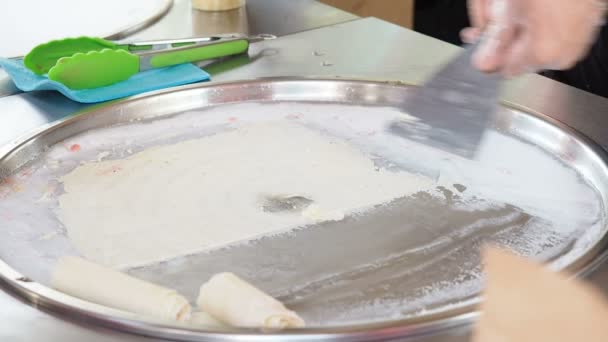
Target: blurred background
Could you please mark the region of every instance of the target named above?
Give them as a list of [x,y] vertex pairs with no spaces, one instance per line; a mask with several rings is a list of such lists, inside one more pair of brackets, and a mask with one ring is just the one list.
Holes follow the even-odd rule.
[[374,16],[401,26],[412,29],[429,36],[454,44],[460,45],[459,31],[469,24],[466,6],[466,0],[322,0],[320,1],[362,17]]

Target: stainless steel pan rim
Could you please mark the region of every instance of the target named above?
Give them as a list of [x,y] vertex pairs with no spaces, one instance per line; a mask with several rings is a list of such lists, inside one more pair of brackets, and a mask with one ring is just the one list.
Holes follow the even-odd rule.
[[[329,340],[342,341],[365,341],[409,337],[434,333],[446,329],[467,325],[473,322],[478,314],[476,307],[480,299],[472,298],[459,307],[429,314],[420,318],[409,318],[391,321],[344,326],[300,329],[285,331],[264,331],[257,329],[236,329],[221,331],[208,331],[142,318],[132,314],[91,303],[66,295],[30,280],[0,259],[0,281],[5,287],[35,306],[73,320],[80,320],[128,332],[147,336],[187,341],[257,341],[268,340],[291,341]],[[307,101],[378,105],[381,100],[396,105],[401,101],[410,86],[402,83],[339,79],[297,78],[280,77],[245,81],[192,85],[163,90],[94,106],[72,116],[42,127],[4,147],[0,147],[0,176],[9,171],[1,168],[2,162],[17,151],[26,150],[31,156],[43,152],[44,148],[38,140],[52,139],[45,144],[52,144],[93,127],[87,127],[87,123],[95,121],[94,128],[132,121],[142,117],[151,118],[168,115],[168,107],[162,107],[167,98],[176,97],[181,100],[190,99],[177,111],[173,106],[171,113],[208,106],[247,101],[306,101],[305,97],[294,93],[291,98],[274,96],[271,87],[292,90],[334,88],[351,89],[341,97],[324,100],[322,92],[317,91],[315,99],[309,97]],[[535,113],[512,104],[503,104],[507,107],[525,112],[537,119],[547,122],[575,138],[600,158],[603,166],[608,159],[604,151],[582,134],[543,114]],[[608,242],[608,238],[604,236],[579,259],[564,268],[571,273],[581,275],[590,271],[605,259],[600,257]],[[156,109],[145,115],[131,113],[138,103],[152,102]],[[49,136],[58,129],[72,127],[66,136]],[[379,89],[392,89],[392,95],[378,97]],[[112,120],[103,113],[117,111]],[[230,96],[230,90],[239,89],[238,96]],[[216,89],[223,89],[221,96],[217,94]],[[10,165],[15,168],[21,165]]]
[[[120,28],[108,35],[102,38],[109,40],[121,40],[126,38],[147,28],[156,23],[166,15],[170,11],[174,4],[174,0],[166,0],[163,6],[159,8],[159,10],[150,17],[142,21],[132,25]],[[22,58],[25,56],[10,56],[10,58]]]
[[129,27],[124,27],[118,30],[105,38],[109,40],[119,40],[123,39],[140,31],[154,24],[164,17],[170,10],[174,4],[174,0],[166,0],[166,3],[154,14],[149,18],[139,23]]

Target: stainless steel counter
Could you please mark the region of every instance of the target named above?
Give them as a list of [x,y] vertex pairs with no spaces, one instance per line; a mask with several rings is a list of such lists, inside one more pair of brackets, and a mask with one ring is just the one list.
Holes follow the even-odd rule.
[[[253,44],[249,58],[237,58],[205,67],[213,74],[213,82],[280,76],[313,76],[374,79],[415,83],[420,81],[441,63],[457,52],[458,48],[376,19],[361,19],[282,37],[276,40]],[[608,101],[538,76],[530,76],[511,82],[504,95],[504,100],[538,113],[548,115],[580,131],[608,150],[608,135],[602,133],[608,127]],[[0,293],[0,341],[106,341],[129,342],[151,340],[84,324],[69,322],[24,304],[8,293]],[[55,93],[40,93],[36,94],[21,94],[0,98],[0,144],[8,142],[37,126],[71,114],[84,107],[70,101]],[[437,335],[423,341],[466,341],[468,334],[466,327]],[[608,292],[608,269],[599,268],[590,278]],[[260,31],[276,32],[261,16],[249,20]],[[278,16],[272,20],[283,20],[287,23],[299,21],[298,28],[314,28],[296,15],[282,19]],[[155,26],[137,35],[142,38],[152,38],[154,30],[164,31],[160,26]],[[277,3],[283,0],[249,0],[250,7],[263,3]],[[291,6],[304,6],[307,0],[288,1]],[[309,4],[308,10],[323,12],[318,4]],[[165,18],[168,24],[181,17]],[[278,26],[285,28],[280,33],[289,33],[288,26]],[[342,21],[351,20],[344,16]],[[332,22],[328,19],[322,23]],[[284,11],[292,13],[283,7]]]
[[190,0],[174,0],[174,5],[169,13],[156,23],[142,31],[128,37],[129,40],[145,40],[199,36],[230,32],[236,32],[253,34],[268,33],[281,36],[357,19],[358,17],[349,13],[313,0],[247,0],[247,6],[236,10],[221,12],[206,12],[191,9]]

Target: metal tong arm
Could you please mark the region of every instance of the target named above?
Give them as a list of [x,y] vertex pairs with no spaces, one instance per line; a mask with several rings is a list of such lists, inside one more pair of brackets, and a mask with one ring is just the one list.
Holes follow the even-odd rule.
[[141,49],[137,53],[140,58],[140,71],[156,68],[213,59],[246,53],[251,42],[277,38],[272,35],[247,36],[236,34],[179,40],[149,42],[142,42],[128,45],[132,49]]
[[249,36],[238,33],[229,33],[227,34],[223,34],[205,37],[200,37],[177,39],[130,42],[125,42],[119,45],[121,49],[124,49],[134,53],[138,53],[142,54],[147,52],[165,50],[179,51],[178,49],[184,50],[193,47],[218,44],[238,40],[245,40],[251,43],[266,40],[276,39],[277,37],[271,34],[261,34],[253,36]]

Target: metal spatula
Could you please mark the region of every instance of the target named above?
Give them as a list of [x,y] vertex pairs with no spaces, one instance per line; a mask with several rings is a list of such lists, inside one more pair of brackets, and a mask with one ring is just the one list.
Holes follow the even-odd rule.
[[403,108],[405,112],[420,120],[415,122],[397,121],[390,124],[389,131],[402,137],[444,150],[470,159],[474,157],[490,119],[498,107],[498,97],[502,78],[496,74],[488,74],[480,72],[471,65],[471,57],[478,44],[467,47],[459,56],[449,62],[424,85],[416,89]]

